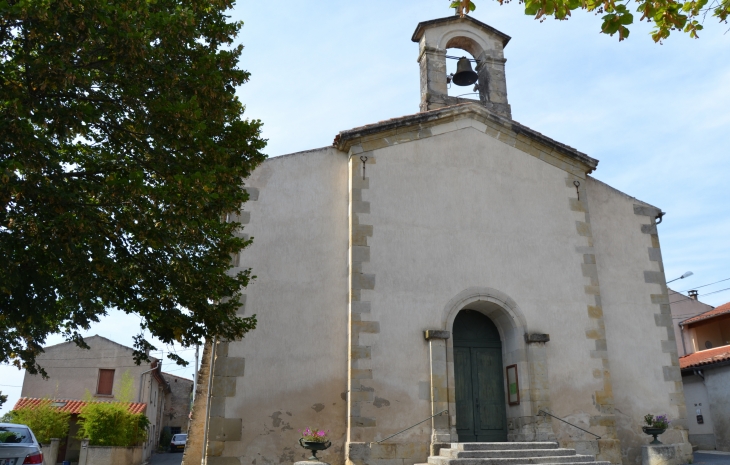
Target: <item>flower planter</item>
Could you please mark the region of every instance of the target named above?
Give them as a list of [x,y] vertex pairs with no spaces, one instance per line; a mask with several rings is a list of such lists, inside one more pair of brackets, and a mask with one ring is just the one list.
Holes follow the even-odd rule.
[[308,460],[319,461],[319,458],[315,456],[317,452],[328,449],[331,445],[331,441],[322,442],[310,441],[306,441],[305,442],[303,438],[299,438],[299,443],[302,447],[308,450],[312,451],[312,456]]
[[663,444],[657,439],[657,436],[663,434],[666,430],[666,428],[658,428],[646,426],[643,426],[642,429],[644,433],[653,436],[653,441],[649,443],[652,445],[659,445]]

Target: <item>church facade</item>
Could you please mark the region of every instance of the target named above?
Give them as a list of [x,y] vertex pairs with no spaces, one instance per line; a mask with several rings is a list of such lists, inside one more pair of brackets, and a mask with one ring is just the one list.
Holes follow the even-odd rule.
[[[305,427],[327,429],[333,446],[319,455],[329,464],[408,465],[424,462],[448,444],[461,442],[552,441],[613,463],[635,464],[641,460],[641,447],[652,439],[641,431],[645,414],[667,414],[673,422],[660,439],[688,454],[686,411],[657,229],[662,210],[623,193],[591,177],[599,161],[514,121],[508,104],[503,50],[510,37],[477,20],[456,16],[420,23],[412,37],[419,45],[421,112],[338,133],[332,146],[268,159],[245,182],[251,197],[238,219],[255,242],[234,260],[237,267],[252,269],[257,278],[247,289],[242,315],[257,315],[258,327],[241,341],[214,341],[205,348],[185,463],[232,464],[261,465],[294,463],[310,455],[296,443]],[[465,49],[477,63],[479,101],[447,96],[446,49]]]

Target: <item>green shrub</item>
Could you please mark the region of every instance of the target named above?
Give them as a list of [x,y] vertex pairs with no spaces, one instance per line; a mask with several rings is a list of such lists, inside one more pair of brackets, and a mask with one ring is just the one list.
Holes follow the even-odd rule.
[[138,445],[147,439],[147,432],[150,422],[144,414],[133,414],[128,411],[128,405],[120,403],[91,403],[83,407],[79,415],[79,431],[77,437],[81,439],[88,438],[90,445],[128,447]]
[[48,400],[36,406],[23,408],[10,412],[10,422],[13,423],[27,425],[34,433],[38,441],[42,444],[50,444],[50,439],[57,438],[64,444],[69,430],[70,413],[61,411],[56,407],[52,406],[51,400]]
[[159,449],[164,449],[168,447],[171,441],[172,437],[170,427],[167,426],[162,428],[162,430],[160,434],[159,445]]

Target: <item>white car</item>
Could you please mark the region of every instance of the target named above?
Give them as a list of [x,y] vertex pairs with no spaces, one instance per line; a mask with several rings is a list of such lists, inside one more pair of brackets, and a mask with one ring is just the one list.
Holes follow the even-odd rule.
[[183,451],[185,448],[187,438],[187,434],[174,434],[171,440],[170,447],[170,452]]
[[7,423],[0,423],[0,465],[43,464],[43,456],[40,445],[29,427],[24,425]]

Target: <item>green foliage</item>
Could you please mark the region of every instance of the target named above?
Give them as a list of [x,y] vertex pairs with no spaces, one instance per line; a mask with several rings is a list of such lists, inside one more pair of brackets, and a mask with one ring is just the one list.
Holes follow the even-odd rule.
[[149,423],[148,418],[142,414],[133,414],[128,411],[128,404],[116,402],[90,403],[83,407],[79,415],[79,430],[77,438],[81,439],[88,438],[91,445],[129,447],[140,444],[146,440]]
[[160,434],[159,445],[159,449],[163,449],[168,448],[172,438],[172,435],[169,427],[164,427],[161,432]]
[[34,407],[28,407],[11,411],[10,420],[11,423],[22,424],[27,425],[34,433],[38,441],[42,444],[50,444],[51,438],[58,438],[63,444],[69,432],[70,413],[60,411],[58,408],[52,406],[52,400],[47,400]]
[[8,395],[3,395],[1,390],[0,393],[0,408],[7,400]]
[[[656,25],[650,36],[657,43],[668,37],[672,31],[681,31],[687,33],[693,38],[698,38],[698,32],[704,28],[698,18],[709,15],[717,17],[720,22],[726,23],[730,12],[730,0],[687,0],[683,2],[674,0],[637,0],[637,12],[642,14],[640,20],[646,20]],[[618,32],[619,42],[628,37],[630,32],[627,26],[633,24],[634,16],[627,7],[629,0],[520,0],[525,6],[525,13],[541,20],[550,15],[559,20],[567,20],[571,15],[571,11],[581,9],[597,13],[605,13],[602,18],[601,32],[612,36]],[[459,8],[462,1],[453,1],[450,7]],[[510,0],[497,0],[500,4],[509,3]],[[474,10],[471,6],[469,12]]]
[[467,0],[457,0],[451,2],[450,8],[455,8],[461,10],[459,11],[464,13],[474,11],[476,8],[475,4],[471,1]]
[[129,370],[127,369],[122,375],[120,380],[115,390],[114,395],[117,401],[123,403],[129,403],[133,401],[134,395],[134,379]]
[[647,414],[644,418],[645,424],[650,427],[655,428],[659,428],[664,429],[668,428],[670,422],[667,415],[659,415],[655,416],[651,414]]
[[[80,333],[112,307],[142,317],[142,327],[166,344],[176,342],[188,347],[206,337],[236,340],[255,327],[255,317],[236,317],[242,290],[252,278],[249,270],[231,273],[231,258],[250,243],[234,234],[242,226],[233,219],[249,196],[242,188],[243,181],[264,158],[260,121],[243,119],[244,107],[235,95],[236,88],[246,82],[250,74],[236,67],[243,47],[231,45],[243,23],[230,21],[225,13],[233,4],[232,0],[0,0],[0,225],[0,315],[0,361],[46,375],[36,360],[48,335],[58,333],[86,348]],[[142,335],[135,338],[135,361],[149,361],[144,350],[154,349]],[[183,359],[171,353],[170,358],[185,366]]]

